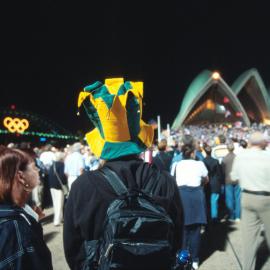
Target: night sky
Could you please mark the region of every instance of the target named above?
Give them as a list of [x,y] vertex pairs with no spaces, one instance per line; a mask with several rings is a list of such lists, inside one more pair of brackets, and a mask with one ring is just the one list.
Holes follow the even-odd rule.
[[144,81],[144,104],[143,118],[146,122],[160,114],[163,127],[172,122],[178,113],[182,98],[187,88],[196,75],[204,69],[218,70],[229,85],[243,72],[252,67],[257,68],[267,86],[270,85],[269,69],[270,59],[269,9],[264,1],[222,1],[183,1],[143,1],[106,1],[71,1],[53,1],[48,0],[32,2],[22,1],[12,2],[1,8],[1,59],[2,71],[0,108],[16,104],[16,108],[34,112],[52,119],[71,131],[79,129],[87,130],[88,124],[84,115],[78,118],[76,104],[78,94],[83,87],[97,80],[103,80],[108,77],[120,76],[133,81],[140,80]]

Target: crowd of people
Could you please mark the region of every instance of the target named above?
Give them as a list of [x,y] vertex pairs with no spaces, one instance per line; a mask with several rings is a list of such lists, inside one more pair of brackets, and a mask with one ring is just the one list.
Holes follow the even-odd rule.
[[[254,124],[251,128],[229,127],[225,125],[195,126],[188,126],[174,133],[175,141],[170,138],[162,139],[158,145],[157,150],[152,152],[154,164],[160,168],[169,172],[175,177],[179,190],[184,212],[183,248],[188,248],[191,252],[193,261],[195,265],[194,269],[198,268],[199,256],[199,250],[202,230],[206,224],[217,224],[221,222],[237,223],[241,222],[241,227],[243,234],[243,245],[244,249],[243,260],[243,269],[255,269],[256,253],[258,246],[258,237],[263,229],[269,246],[269,225],[266,219],[270,212],[270,187],[269,183],[270,163],[270,127],[262,124],[258,125]],[[171,145],[165,147],[167,140],[171,141]]]
[[[265,177],[258,174],[267,174],[263,171],[270,167],[266,155],[265,159],[256,152],[251,152],[248,162],[259,166],[248,173],[245,165],[240,158],[254,147],[260,148],[270,153],[269,142],[269,126],[259,125],[254,125],[250,128],[230,128],[222,125],[218,126],[212,125],[207,127],[188,126],[183,129],[173,133],[173,139],[164,136],[157,145],[153,145],[140,154],[140,158],[155,167],[170,174],[175,178],[184,211],[184,220],[182,248],[190,250],[192,257],[194,270],[199,264],[201,234],[206,225],[210,223],[216,224],[226,221],[239,223],[242,218],[242,212],[247,211],[249,219],[253,218],[248,210],[243,210],[251,206],[241,206],[241,197],[245,199],[245,205],[249,204],[248,198],[253,195],[244,190],[255,191],[252,185],[243,190],[243,186],[240,181],[248,180],[250,175],[261,169],[254,177],[256,179]],[[49,144],[44,146],[31,148],[29,142],[18,145],[11,143],[5,147],[1,148],[3,155],[10,152],[14,155],[28,155],[39,171],[39,180],[29,191],[30,196],[26,202],[38,213],[39,218],[43,218],[44,198],[44,187],[49,188],[54,211],[54,225],[59,226],[63,223],[64,201],[74,181],[86,171],[96,170],[103,165],[100,159],[94,156],[89,147],[83,143],[77,142],[62,148],[58,148]],[[249,226],[252,220],[248,220],[243,229],[245,236],[245,246],[255,247],[246,254],[244,262],[251,264],[255,263],[255,256],[256,250],[254,243],[254,238],[263,227],[258,225],[252,232]],[[245,176],[237,175],[240,167],[244,167]],[[260,187],[260,191],[269,192],[266,180],[265,186]],[[260,221],[263,225],[268,221],[267,210],[265,216]],[[259,206],[267,209],[267,204]],[[255,187],[262,184],[254,183]],[[246,269],[252,269],[249,265]]]
[[[169,134],[165,134],[156,145],[152,144],[154,133],[151,127],[142,121],[140,107],[142,96],[138,91],[142,91],[141,84],[126,83],[113,79],[106,84],[106,90],[100,82],[87,87],[87,91],[80,95],[79,106],[90,96],[88,102],[90,118],[96,125],[96,129],[87,137],[88,146],[83,142],[76,142],[63,148],[50,145],[32,148],[27,142],[17,145],[11,143],[0,148],[0,269],[52,269],[51,254],[43,239],[41,226],[39,222],[44,216],[43,212],[46,189],[50,191],[54,213],[53,225],[60,227],[64,221],[63,246],[67,263],[71,269],[142,269],[152,270],[175,269],[175,255],[179,249],[189,250],[191,256],[193,269],[199,269],[202,234],[209,225],[218,226],[221,222],[240,223],[243,236],[243,270],[253,270],[255,266],[258,237],[262,229],[270,248],[270,147],[270,127],[262,124],[254,124],[250,128],[238,126],[218,125],[187,126]],[[114,101],[117,105],[100,103],[100,96],[108,94],[111,86],[122,84],[121,95],[126,92],[128,96],[124,103],[116,94]],[[122,120],[127,118],[126,112],[130,113],[134,122]]]
[[[57,147],[49,144],[39,147],[32,147],[30,143],[23,142],[17,145],[13,143],[8,144],[6,148],[13,149],[19,149],[30,155],[34,160],[36,165],[39,170],[39,184],[35,187],[31,193],[31,196],[29,200],[29,204],[40,211],[41,210],[52,202],[54,213],[54,225],[57,226],[61,225],[63,218],[63,213],[64,201],[67,196],[73,182],[85,171],[94,170],[98,168],[100,163],[100,160],[94,156],[89,147],[79,142],[75,142],[74,144],[63,147]],[[44,213],[40,212],[42,218]]]

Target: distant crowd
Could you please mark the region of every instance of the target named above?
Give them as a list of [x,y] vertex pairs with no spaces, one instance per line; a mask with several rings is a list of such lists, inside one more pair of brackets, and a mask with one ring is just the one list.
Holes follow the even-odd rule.
[[[192,257],[194,269],[198,269],[201,241],[201,237],[208,224],[214,225],[223,222],[239,223],[243,219],[243,206],[241,206],[241,199],[257,194],[256,184],[244,185],[240,183],[243,176],[242,170],[247,164],[241,164],[249,158],[252,166],[260,162],[260,170],[265,170],[268,165],[263,157],[257,155],[256,148],[270,153],[270,127],[262,124],[254,124],[250,128],[234,127],[226,125],[215,125],[187,126],[179,130],[167,134],[167,130],[163,132],[160,141],[148,148],[145,152],[141,153],[140,158],[162,171],[166,171],[173,176],[178,187],[184,214],[182,249],[190,250]],[[62,225],[65,202],[75,180],[86,171],[93,171],[103,166],[103,161],[94,155],[89,147],[83,142],[77,142],[61,148],[48,144],[41,147],[33,147],[28,143],[22,143],[18,145],[11,143],[6,148],[24,150],[34,159],[39,172],[40,182],[33,190],[28,204],[39,214],[39,218],[44,217],[43,209],[52,201],[54,212],[54,226]],[[270,192],[263,184],[259,188],[258,195],[269,196]],[[255,241],[253,236],[247,237],[248,229],[244,229],[246,245],[250,245],[251,241]],[[245,258],[249,257],[254,259],[256,250],[252,249],[245,253]],[[252,223],[252,216],[245,220],[245,226],[251,230],[248,222]],[[263,178],[258,172],[254,177],[258,179]],[[259,230],[263,229],[264,222],[260,222]],[[253,175],[257,168],[253,168],[249,175]],[[247,260],[247,264],[252,265],[253,261]],[[256,150],[246,151],[252,147]],[[244,210],[246,214],[250,212]]]
[[[233,127],[226,125],[213,125],[187,126],[176,131],[172,131],[168,137],[167,130],[162,131],[162,139],[153,145],[140,155],[143,160],[154,165],[160,169],[168,171],[172,176],[176,177],[177,173],[176,166],[183,158],[182,147],[188,144],[194,144],[195,150],[195,159],[204,162],[210,175],[216,174],[215,178],[216,183],[211,182],[205,187],[208,208],[212,210],[212,218],[217,218],[217,209],[213,209],[215,203],[216,206],[219,197],[211,198],[210,184],[211,184],[212,193],[218,193],[225,188],[224,184],[226,178],[230,183],[229,175],[232,164],[227,162],[228,158],[224,159],[225,156],[231,153],[236,155],[246,148],[249,137],[253,132],[258,131],[264,135],[268,144],[265,145],[265,150],[270,151],[270,126],[262,124],[253,124],[250,128],[244,127]],[[19,144],[9,143],[7,148],[18,148],[27,151],[31,156],[35,158],[36,164],[40,171],[40,184],[32,191],[32,204],[41,208],[49,202],[43,200],[49,200],[47,192],[44,188],[50,189],[50,194],[56,215],[53,223],[58,227],[61,223],[65,197],[73,182],[85,171],[95,170],[99,168],[103,161],[98,158],[96,158],[87,144],[79,142],[60,148],[50,144],[47,144],[40,147],[33,146],[29,143],[23,142]],[[230,213],[230,219],[240,220],[239,207],[240,194],[237,198],[238,213],[235,218]],[[214,168],[210,157],[217,161],[221,168]],[[227,201],[227,207],[232,208],[230,202],[232,198]],[[211,207],[210,200],[212,203],[212,208]],[[212,192],[216,190],[219,192]]]

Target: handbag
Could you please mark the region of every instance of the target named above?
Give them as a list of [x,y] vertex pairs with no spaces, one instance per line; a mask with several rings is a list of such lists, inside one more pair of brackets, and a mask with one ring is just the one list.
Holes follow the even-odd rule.
[[69,190],[67,186],[68,185],[64,185],[61,179],[56,170],[55,162],[54,164],[53,162],[53,167],[54,173],[56,176],[59,183],[64,194],[64,197],[67,197],[69,192]]

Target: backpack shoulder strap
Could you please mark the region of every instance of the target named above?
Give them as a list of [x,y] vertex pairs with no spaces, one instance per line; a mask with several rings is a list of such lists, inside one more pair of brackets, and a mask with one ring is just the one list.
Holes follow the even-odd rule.
[[18,211],[20,212],[16,212],[12,215],[11,215],[4,217],[0,218],[0,225],[6,222],[14,220],[19,220],[20,218],[25,220],[29,225],[31,225],[31,221],[29,220],[30,219],[25,216],[27,215],[22,212],[24,211]]
[[148,194],[151,196],[154,195],[158,185],[159,181],[160,174],[160,170],[155,170],[150,177],[150,178],[143,190]]
[[157,157],[165,168],[166,165],[163,159],[160,154],[159,152],[156,156],[157,156]]
[[113,171],[107,167],[104,167],[100,169],[100,171],[107,181],[112,187],[113,189],[117,194],[117,195],[121,195],[128,192],[127,188],[126,187],[118,175]]
[[0,218],[0,225],[10,220],[11,219],[4,218]]

